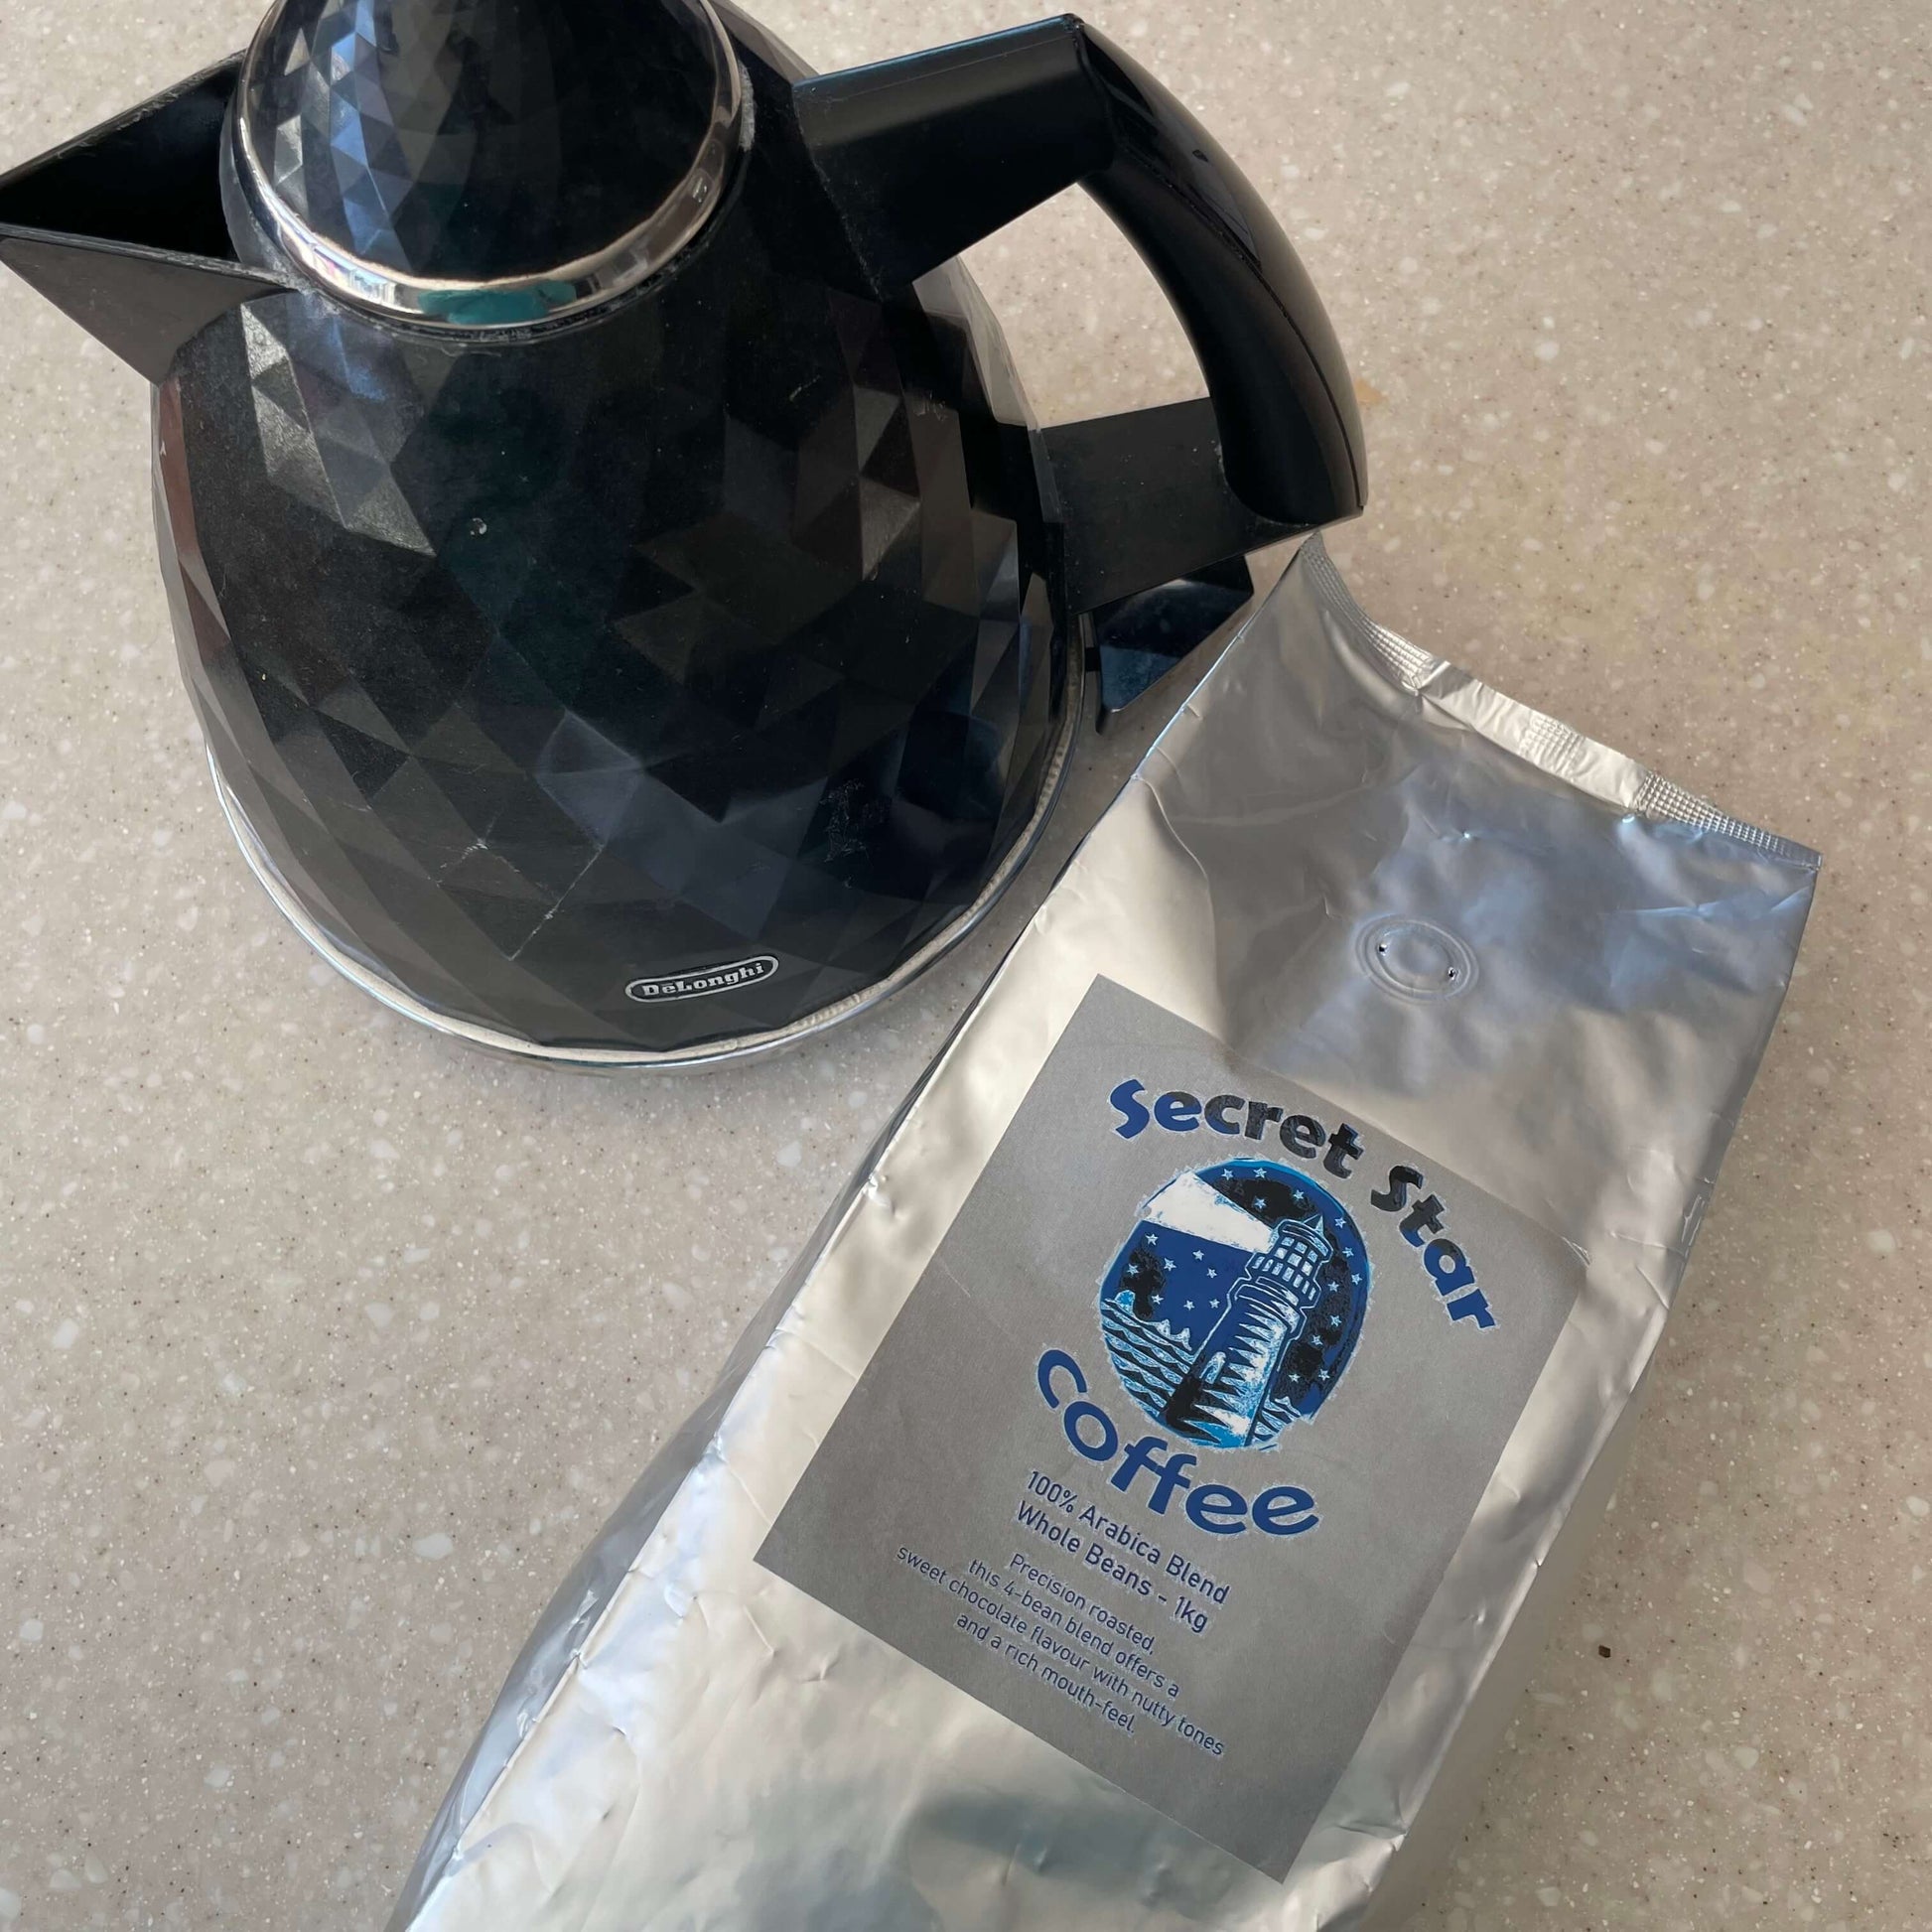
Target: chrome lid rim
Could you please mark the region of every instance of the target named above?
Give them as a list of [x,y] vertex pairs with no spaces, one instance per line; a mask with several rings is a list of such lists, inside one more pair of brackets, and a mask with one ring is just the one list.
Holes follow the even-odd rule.
[[711,0],[683,0],[714,36],[716,60],[712,112],[687,174],[644,219],[599,250],[543,270],[492,279],[419,277],[366,259],[316,232],[277,195],[256,144],[246,107],[275,14],[265,19],[244,57],[230,119],[235,170],[251,210],[276,245],[315,283],[355,307],[423,326],[465,332],[525,330],[573,318],[615,300],[663,270],[696,239],[724,199],[737,158],[749,138],[748,88],[737,51]]

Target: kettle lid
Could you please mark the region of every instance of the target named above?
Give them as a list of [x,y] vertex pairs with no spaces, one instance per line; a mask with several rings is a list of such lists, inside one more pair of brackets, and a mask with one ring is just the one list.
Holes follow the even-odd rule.
[[579,312],[642,281],[694,237],[720,199],[740,142],[744,89],[735,50],[709,0],[277,0],[248,50],[236,98],[232,160],[255,215],[302,270],[349,302],[417,321],[469,328],[524,327]]

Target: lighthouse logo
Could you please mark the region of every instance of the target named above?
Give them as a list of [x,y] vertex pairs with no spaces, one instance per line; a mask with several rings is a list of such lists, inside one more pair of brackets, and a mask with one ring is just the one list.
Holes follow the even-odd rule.
[[1178,1174],[1142,1203],[1138,1223],[1100,1282],[1100,1323],[1109,1355],[1126,1393],[1155,1421],[1190,1441],[1220,1449],[1266,1449],[1296,1420],[1311,1420],[1332,1393],[1352,1357],[1369,1301],[1371,1265],[1355,1221],[1327,1191],[1299,1171],[1271,1162],[1245,1159]]

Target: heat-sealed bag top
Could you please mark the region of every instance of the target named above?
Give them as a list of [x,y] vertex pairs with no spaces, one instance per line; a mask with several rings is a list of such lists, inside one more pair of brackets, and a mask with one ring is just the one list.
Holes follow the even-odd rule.
[[1737,821],[1372,624],[1311,541],[1141,764],[685,1429],[657,1457],[545,1612],[437,1819],[392,1922],[398,1932],[1200,1932],[1389,1922],[1448,1845],[1618,1462],[1702,1211],[1790,976],[1815,882],[1816,855]]

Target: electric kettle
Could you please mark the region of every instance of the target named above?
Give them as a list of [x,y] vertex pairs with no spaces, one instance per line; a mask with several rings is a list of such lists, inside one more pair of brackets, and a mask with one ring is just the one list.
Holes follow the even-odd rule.
[[[485,1045],[588,1065],[715,1060],[791,1040],[882,998],[959,937],[998,896],[1042,823],[1083,712],[1090,657],[1115,703],[1203,636],[1241,595],[1247,549],[1360,509],[1365,466],[1349,375],[1320,303],[1262,200],[1176,98],[1072,16],[822,77],[723,0],[278,0],[247,51],[0,180],[0,258],[154,382],[154,499],[175,633],[224,810],[261,882],[326,958],[404,1013]],[[1208,383],[1205,400],[1040,431],[958,251],[1069,185],[1084,185],[1128,235],[1178,310]]]

